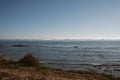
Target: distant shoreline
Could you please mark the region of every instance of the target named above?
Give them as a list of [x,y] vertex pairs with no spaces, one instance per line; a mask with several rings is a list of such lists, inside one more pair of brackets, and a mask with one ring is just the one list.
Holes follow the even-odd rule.
[[120,41],[120,39],[0,39],[0,41]]

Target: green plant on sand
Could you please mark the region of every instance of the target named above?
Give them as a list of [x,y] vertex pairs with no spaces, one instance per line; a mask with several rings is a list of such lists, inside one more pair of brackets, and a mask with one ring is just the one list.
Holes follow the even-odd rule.
[[19,60],[19,62],[22,66],[31,67],[39,66],[40,65],[39,60],[39,59],[34,56],[33,55],[29,53],[30,54],[25,55],[22,59]]

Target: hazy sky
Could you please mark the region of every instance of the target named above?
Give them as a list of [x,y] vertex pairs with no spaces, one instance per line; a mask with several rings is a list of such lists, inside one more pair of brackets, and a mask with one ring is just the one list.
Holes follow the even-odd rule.
[[0,39],[120,39],[120,0],[0,0]]

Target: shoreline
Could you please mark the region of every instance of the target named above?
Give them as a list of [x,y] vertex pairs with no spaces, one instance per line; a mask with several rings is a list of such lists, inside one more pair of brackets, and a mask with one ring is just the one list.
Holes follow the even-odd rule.
[[[44,64],[39,63],[36,58],[32,55],[26,55],[29,57],[26,57],[26,56],[19,60],[20,61],[7,60],[1,57],[0,60],[0,79],[3,80],[120,80],[120,77],[116,77],[110,74],[102,73],[100,73],[92,71],[88,71],[72,70],[67,70],[66,72],[66,70],[51,68],[44,66]],[[29,62],[26,62],[27,61]]]
[[[66,71],[69,70],[82,71],[91,71],[100,73],[104,73],[111,74],[117,77],[119,77],[120,76],[119,72],[120,74],[119,70],[120,72],[120,67],[119,69],[120,65],[120,64],[102,64],[96,65],[92,64],[77,64],[77,66],[79,65],[79,67],[76,67],[76,66],[71,64],[69,65],[70,64],[65,64],[53,63],[50,63],[46,64],[46,66],[52,68],[56,68],[61,69]],[[71,68],[71,66],[73,67],[75,68]]]

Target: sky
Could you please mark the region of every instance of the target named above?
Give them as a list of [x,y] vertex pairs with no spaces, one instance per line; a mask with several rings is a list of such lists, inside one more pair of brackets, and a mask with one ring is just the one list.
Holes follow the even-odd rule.
[[48,39],[52,40],[55,39],[120,39],[120,0],[0,0],[0,39]]

